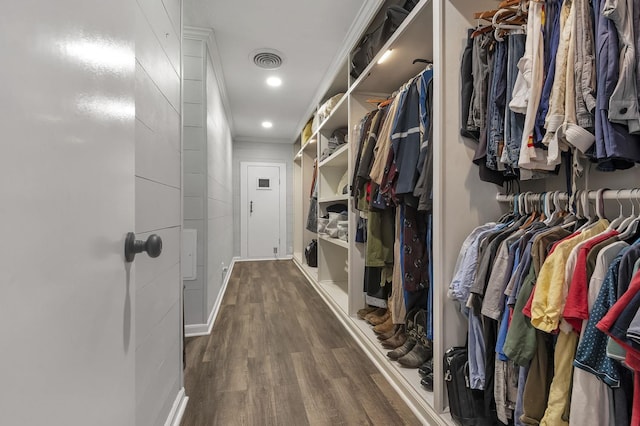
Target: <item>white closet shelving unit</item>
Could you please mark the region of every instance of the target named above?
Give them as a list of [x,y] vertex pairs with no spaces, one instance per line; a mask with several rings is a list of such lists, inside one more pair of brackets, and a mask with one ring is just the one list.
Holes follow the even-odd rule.
[[[347,94],[314,135],[319,144],[299,147],[296,155],[296,228],[294,232],[294,259],[327,304],[380,370],[424,423],[447,425],[453,424],[448,412],[442,357],[447,348],[464,343],[467,328],[465,320],[447,294],[461,244],[474,227],[500,216],[505,207],[496,201],[497,186],[479,181],[477,168],[472,162],[476,143],[460,137],[460,59],[465,46],[467,29],[477,24],[473,12],[497,8],[496,0],[421,0],[364,71],[355,81],[349,75],[346,58],[324,99],[342,91]],[[423,69],[425,64],[411,62],[418,58],[432,60],[434,69],[434,142],[433,233],[434,270],[434,392],[427,392],[421,386],[418,371],[402,368],[387,358],[369,325],[355,316],[357,310],[365,306],[363,287],[364,271],[364,245],[354,242],[358,214],[352,207],[352,200],[338,193],[336,186],[346,169],[351,183],[356,152],[351,141],[319,165],[320,193],[320,212],[328,203],[343,202],[349,204],[349,244],[305,231],[313,164],[333,130],[347,124],[351,137],[355,125],[375,106],[365,101],[370,98],[390,95]],[[590,187],[629,188],[637,186],[638,170],[634,169],[613,175],[594,172],[590,175]],[[306,266],[302,252],[312,237],[319,240],[319,262],[317,270]],[[540,191],[564,188],[564,178],[559,176],[553,179],[523,184],[522,190]],[[392,51],[385,63],[376,64],[386,50]],[[379,1],[379,14],[385,10],[385,2]]]

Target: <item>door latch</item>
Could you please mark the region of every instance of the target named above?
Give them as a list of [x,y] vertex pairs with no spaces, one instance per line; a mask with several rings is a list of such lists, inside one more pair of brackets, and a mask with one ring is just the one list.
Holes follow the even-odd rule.
[[250,201],[250,216],[253,212],[253,201]]

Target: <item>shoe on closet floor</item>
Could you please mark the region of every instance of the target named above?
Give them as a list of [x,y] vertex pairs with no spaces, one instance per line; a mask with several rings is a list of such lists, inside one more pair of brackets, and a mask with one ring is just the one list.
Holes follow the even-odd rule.
[[424,364],[428,359],[432,358],[433,352],[431,347],[426,347],[421,341],[417,341],[412,350],[405,355],[396,360],[403,366],[409,368],[417,368]]
[[365,315],[364,318],[365,321],[369,322],[371,318],[376,317],[380,317],[384,315],[388,309],[384,308],[376,308],[375,310]]
[[433,373],[430,373],[421,379],[420,384],[428,391],[433,392]]
[[431,358],[424,363],[419,367],[418,372],[422,377],[426,377],[427,376],[433,372],[433,358]]
[[404,344],[394,350],[387,353],[387,357],[393,360],[397,360],[410,352],[416,344],[416,340],[410,337],[408,337]]
[[395,325],[390,315],[389,315],[388,319],[384,322],[383,323],[373,327],[373,331],[377,334],[382,334],[393,331],[395,329]]
[[400,331],[390,338],[386,340],[382,341],[382,346],[386,349],[395,349],[401,346],[407,341],[407,337],[402,328]]
[[383,341],[388,339],[392,337],[397,333],[399,328],[403,326],[400,324],[396,324],[392,330],[388,332],[378,335],[377,338],[378,340]]
[[379,308],[373,307],[365,307],[367,308],[363,308],[357,311],[357,315],[359,319],[364,320],[365,316],[373,312]]
[[390,318],[390,314],[389,310],[385,310],[383,314],[381,315],[368,314],[365,318],[369,323],[370,324],[374,326],[381,324],[388,320]]

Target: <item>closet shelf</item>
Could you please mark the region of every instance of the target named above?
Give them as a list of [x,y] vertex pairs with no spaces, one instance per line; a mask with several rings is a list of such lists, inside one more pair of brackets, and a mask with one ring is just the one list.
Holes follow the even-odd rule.
[[[380,50],[360,76],[351,85],[350,92],[391,93],[396,90],[410,78],[420,73],[425,67],[424,63],[412,64],[413,60],[417,58],[433,60],[433,8],[431,0],[421,0]],[[387,50],[391,50],[390,56],[381,64],[377,63]]]
[[327,197],[323,197],[318,200],[319,203],[325,203],[343,201],[348,201],[350,197],[349,194],[336,194],[338,195]]
[[310,138],[301,148],[298,154],[302,154],[304,152],[309,152],[316,151],[317,149],[318,132],[315,132]]
[[328,167],[341,167],[346,168],[348,164],[348,148],[349,144],[345,143],[327,158],[319,163],[319,168]]
[[326,235],[319,234],[317,239],[330,243],[348,250],[349,248],[349,242],[347,241],[341,240],[337,238],[333,238]]
[[331,113],[319,126],[318,131],[330,137],[330,133],[337,129],[349,126],[348,125],[348,114],[347,107],[348,103],[347,100],[348,96],[345,94],[336,105],[333,109]]

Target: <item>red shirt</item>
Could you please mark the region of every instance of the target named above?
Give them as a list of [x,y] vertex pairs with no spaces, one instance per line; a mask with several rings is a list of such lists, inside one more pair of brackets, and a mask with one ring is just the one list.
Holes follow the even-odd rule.
[[587,257],[592,248],[596,245],[619,234],[615,229],[611,231],[607,231],[589,240],[580,247],[577,258],[575,267],[563,313],[564,318],[579,335],[581,331],[583,320],[589,318],[588,303],[588,292],[587,271]]

